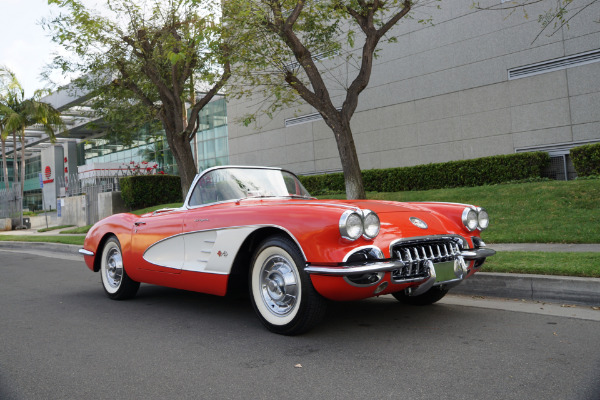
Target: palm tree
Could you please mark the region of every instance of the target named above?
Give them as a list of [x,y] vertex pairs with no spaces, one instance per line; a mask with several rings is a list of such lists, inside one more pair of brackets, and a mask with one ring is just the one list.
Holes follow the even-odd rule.
[[6,140],[7,136],[4,132],[4,126],[3,111],[3,106],[0,102],[0,132],[1,152],[3,168],[3,174],[5,185],[5,187],[8,191],[9,187],[8,174],[8,170],[6,158]]
[[[41,101],[40,100],[44,92],[37,90],[32,98],[25,99],[24,91],[13,72],[5,67],[0,67],[0,76],[3,84],[1,88],[2,92],[0,96],[1,105],[0,112],[0,117],[2,120],[2,136],[6,138],[9,133],[13,133],[13,139],[16,143],[16,135],[20,136],[21,149],[20,172],[20,184],[21,198],[23,198],[25,175],[25,128],[38,123],[53,143],[55,140],[55,133],[65,126],[60,116],[60,112],[49,104]],[[15,172],[17,165],[16,144],[13,148],[14,166]]]

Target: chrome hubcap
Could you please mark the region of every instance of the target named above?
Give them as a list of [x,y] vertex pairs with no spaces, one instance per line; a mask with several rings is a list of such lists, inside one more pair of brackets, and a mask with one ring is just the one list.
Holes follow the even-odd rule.
[[279,255],[274,255],[265,260],[261,268],[260,281],[262,300],[270,311],[277,316],[285,316],[293,310],[296,304],[298,295],[298,277],[295,269],[289,260]]
[[122,258],[120,252],[116,249],[111,249],[107,255],[105,276],[108,284],[113,288],[118,288],[121,282],[122,277],[123,273],[123,265]]

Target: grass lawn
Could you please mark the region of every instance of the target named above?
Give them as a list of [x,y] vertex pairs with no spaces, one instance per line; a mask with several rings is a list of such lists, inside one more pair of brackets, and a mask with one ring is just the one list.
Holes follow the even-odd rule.
[[0,235],[0,241],[10,241],[33,242],[42,242],[57,243],[68,244],[83,245],[84,241],[85,235],[77,236],[47,236],[37,235],[33,236],[21,235]]
[[[440,201],[472,204],[486,208],[490,215],[490,228],[481,234],[485,241],[491,243],[600,243],[600,179],[569,181],[551,181],[433,190],[384,193],[371,192],[366,195],[370,199],[401,201]],[[344,198],[344,194],[333,196],[318,196],[322,198]]]
[[[368,193],[368,198],[373,199],[401,201],[441,201],[474,204],[486,208],[490,214],[491,221],[490,228],[481,235],[487,243],[600,243],[600,179],[569,181],[551,181],[436,190],[386,193]],[[600,277],[600,253],[501,252],[488,259],[482,268],[483,272],[503,272],[594,277]],[[83,244],[83,236],[34,236],[0,235],[0,240],[56,242],[70,244]],[[139,215],[160,209],[180,207],[181,203],[154,206],[132,212]],[[87,226],[61,231],[61,233],[86,233],[91,226]],[[320,196],[318,198],[345,198],[344,194]]]
[[600,278],[600,253],[585,252],[581,253],[513,252],[499,252],[492,257],[488,258],[481,268],[481,272],[517,273],[568,276],[591,277]]
[[51,227],[39,229],[37,231],[42,233],[44,232],[61,229],[72,227],[74,225],[62,225],[58,226]]
[[63,234],[86,234],[92,226],[93,225],[85,225],[87,226],[76,227],[71,229],[63,230],[60,232],[58,233]]

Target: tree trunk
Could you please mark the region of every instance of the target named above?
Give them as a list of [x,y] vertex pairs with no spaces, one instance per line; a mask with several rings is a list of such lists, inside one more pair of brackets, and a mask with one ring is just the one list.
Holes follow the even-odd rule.
[[13,132],[13,185],[15,185],[18,180],[18,174],[17,163],[18,161],[16,144],[17,144],[16,136],[16,132]]
[[23,131],[20,138],[21,148],[20,170],[20,183],[21,197],[23,200],[24,192],[25,170],[25,135]]
[[333,130],[336,141],[344,175],[346,194],[347,199],[366,199],[366,195],[363,182],[361,171],[354,141],[349,121],[342,121],[341,124],[333,124],[330,126]]
[[174,157],[179,170],[179,175],[181,179],[181,187],[183,198],[187,195],[189,189],[192,184],[197,172],[196,164],[193,155],[190,143],[186,136],[180,133],[168,132],[165,128],[168,143]]
[[2,156],[3,168],[3,175],[4,179],[5,187],[8,191],[9,187],[9,184],[8,171],[6,155],[6,138],[4,138],[0,137],[1,145]]
[[21,158],[20,163],[21,161],[20,170],[21,180],[20,184],[21,204],[20,220],[19,227],[24,230],[23,223],[24,192],[25,170],[25,134],[24,129],[21,133]]

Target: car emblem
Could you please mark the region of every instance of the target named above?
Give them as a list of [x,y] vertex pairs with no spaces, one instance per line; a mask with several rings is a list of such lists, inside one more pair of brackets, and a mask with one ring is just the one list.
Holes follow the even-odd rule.
[[412,223],[416,226],[422,229],[427,229],[428,227],[428,225],[422,220],[418,218],[414,217],[411,217],[409,218],[411,222]]

